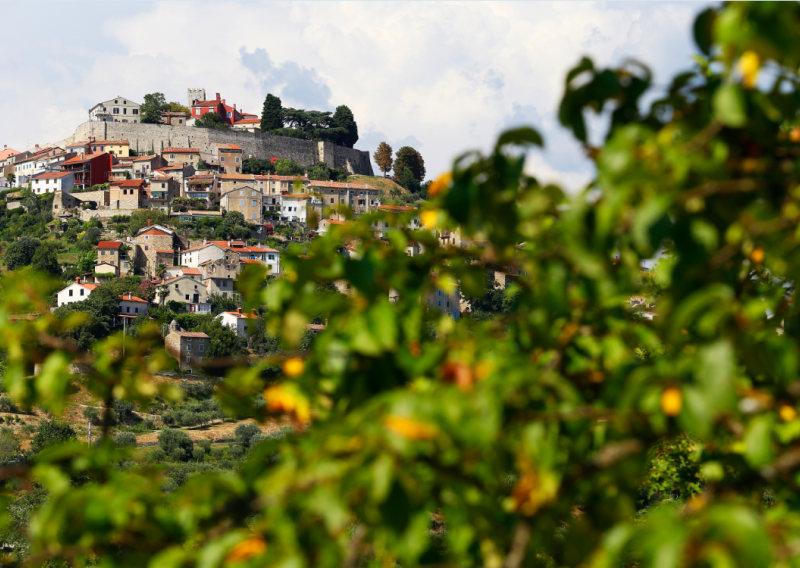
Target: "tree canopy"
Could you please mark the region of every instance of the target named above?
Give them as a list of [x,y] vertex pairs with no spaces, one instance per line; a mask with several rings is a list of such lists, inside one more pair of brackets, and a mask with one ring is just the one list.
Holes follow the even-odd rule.
[[390,145],[385,142],[381,142],[373,155],[373,159],[385,176],[392,168],[394,160],[392,155],[393,151]]
[[269,93],[264,100],[260,126],[261,131],[266,133],[275,130],[280,129],[284,127],[283,118],[283,110],[282,103],[280,98]]
[[[597,165],[591,186],[573,196],[526,173],[526,155],[544,145],[540,133],[527,126],[502,133],[488,152],[467,152],[427,188],[431,199],[417,211],[425,230],[391,229],[384,240],[371,227],[386,211],[364,216],[314,239],[303,254],[283,254],[284,277],[265,281],[266,270],[244,271],[239,283],[247,309],[263,308],[264,328],[274,335],[284,351],[235,364],[213,390],[223,411],[264,421],[279,419],[294,426],[295,435],[256,443],[245,461],[221,472],[136,462],[107,435],[97,447],[53,447],[3,472],[25,489],[0,510],[4,526],[24,534],[29,564],[68,563],[78,566],[315,566],[765,568],[799,565],[797,477],[800,470],[799,306],[794,297],[799,275],[800,100],[795,69],[800,58],[800,4],[734,2],[702,11],[692,28],[700,52],[686,72],[654,85],[650,69],[633,61],[607,69],[583,58],[567,75],[558,118]],[[22,408],[36,406],[58,414],[71,404],[69,364],[79,357],[93,364],[82,385],[97,400],[178,401],[182,394],[154,373],[167,367],[159,329],[148,326],[133,343],[116,334],[79,353],[53,336],[66,323],[48,310],[49,284],[25,271],[3,275],[0,311],[7,314],[38,312],[37,320],[0,318],[6,368],[3,385]],[[424,300],[434,297],[486,298],[486,270],[505,272],[514,265],[513,304],[485,321],[454,318]],[[163,445],[177,460],[202,459],[185,432],[165,427]],[[641,269],[667,245],[674,262],[664,263],[659,290],[651,288]],[[328,320],[304,352],[299,348],[321,310]],[[648,320],[631,304],[642,295],[657,307]],[[333,283],[349,286],[350,295],[317,293]],[[600,123],[605,140],[595,147],[588,126]],[[462,239],[458,246],[440,244],[445,233]],[[353,243],[357,255],[339,255],[343,242]],[[423,245],[420,254],[407,255],[409,240]]]
[[402,180],[405,169],[409,170],[417,184],[421,184],[425,177],[426,173],[424,161],[420,153],[412,147],[404,146],[397,151],[393,166],[394,170],[394,179],[398,184],[403,185]]
[[157,93],[145,94],[143,105],[140,105],[140,122],[148,124],[158,124],[162,122],[162,112],[167,108],[167,103],[163,93],[155,92]]
[[336,108],[331,120],[331,123],[334,127],[343,129],[344,133],[336,140],[341,143],[346,147],[353,148],[359,137],[357,124],[350,108],[345,105],[341,105]]
[[224,120],[220,114],[216,112],[207,112],[200,117],[195,119],[194,127],[226,130],[232,128]]
[[4,258],[8,270],[16,270],[22,267],[30,265],[41,243],[38,239],[28,236],[23,236],[10,244],[6,250]]

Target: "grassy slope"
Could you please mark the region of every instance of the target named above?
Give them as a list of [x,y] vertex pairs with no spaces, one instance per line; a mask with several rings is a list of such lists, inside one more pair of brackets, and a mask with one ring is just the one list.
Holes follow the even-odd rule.
[[380,190],[381,195],[380,196],[383,201],[391,197],[391,190],[394,189],[403,193],[408,193],[407,190],[399,185],[390,178],[385,178],[376,176],[354,175],[348,177],[348,181],[356,183],[365,183]]

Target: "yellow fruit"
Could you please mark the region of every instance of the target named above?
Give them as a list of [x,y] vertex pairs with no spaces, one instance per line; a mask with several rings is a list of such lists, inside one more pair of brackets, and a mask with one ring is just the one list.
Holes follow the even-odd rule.
[[226,564],[234,564],[243,562],[253,557],[265,553],[267,548],[266,544],[261,537],[254,537],[240,542],[232,548],[225,558]]
[[787,405],[782,405],[779,409],[779,415],[781,419],[787,422],[793,420],[797,418],[797,413],[795,409],[791,406]]
[[796,142],[800,142],[800,129],[799,127],[795,127],[791,129],[789,136],[791,141]]
[[434,197],[446,190],[450,184],[452,180],[452,172],[446,172],[430,184],[428,189],[428,193],[430,197]]
[[283,363],[283,371],[286,376],[292,378],[300,376],[304,371],[305,365],[303,360],[294,356],[293,358],[286,359]]
[[738,69],[742,76],[742,82],[745,87],[750,88],[754,88],[761,65],[760,57],[754,51],[750,50],[742,55],[738,63]]
[[436,429],[434,426],[411,419],[394,415],[389,415],[383,420],[386,428],[404,438],[410,440],[429,440],[435,437],[436,433]]
[[765,254],[762,248],[756,248],[750,253],[750,258],[754,263],[759,264],[763,262],[765,257]]
[[677,388],[673,387],[669,387],[662,393],[661,404],[662,411],[668,416],[676,416],[682,411],[682,392]]
[[303,395],[290,385],[276,385],[265,389],[264,394],[268,411],[275,413],[283,413],[292,415],[299,423],[307,423],[310,419],[310,405]]
[[432,229],[436,228],[438,214],[438,210],[426,210],[421,213],[421,221],[424,227],[428,229]]

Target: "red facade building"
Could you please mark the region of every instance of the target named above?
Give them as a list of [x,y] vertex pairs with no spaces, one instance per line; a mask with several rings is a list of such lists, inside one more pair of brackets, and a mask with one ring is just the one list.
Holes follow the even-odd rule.
[[220,99],[220,94],[216,92],[216,99],[207,101],[194,100],[192,107],[191,117],[197,119],[210,112],[215,112],[221,115],[225,123],[232,126],[235,122],[240,121],[244,118],[244,115],[236,109],[235,103],[232,107],[227,105],[225,99]]
[[74,187],[84,189],[94,185],[107,183],[110,179],[110,174],[113,163],[113,155],[106,153],[96,154],[80,155],[67,161],[62,163],[62,170],[65,172],[70,172],[74,174]]

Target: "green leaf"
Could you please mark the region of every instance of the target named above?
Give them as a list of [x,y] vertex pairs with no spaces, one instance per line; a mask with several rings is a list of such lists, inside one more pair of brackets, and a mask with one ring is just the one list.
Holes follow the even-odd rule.
[[715,8],[707,8],[696,17],[693,28],[694,39],[698,47],[703,54],[707,56],[711,55],[711,50],[713,39],[712,33],[715,16]]
[[506,145],[526,145],[530,144],[542,147],[543,141],[541,136],[538,131],[530,127],[523,127],[503,132],[498,139],[496,146],[496,151]]
[[729,127],[738,128],[744,126],[747,121],[747,114],[745,97],[742,88],[737,84],[727,83],[722,86],[714,93],[713,104],[716,119]]

